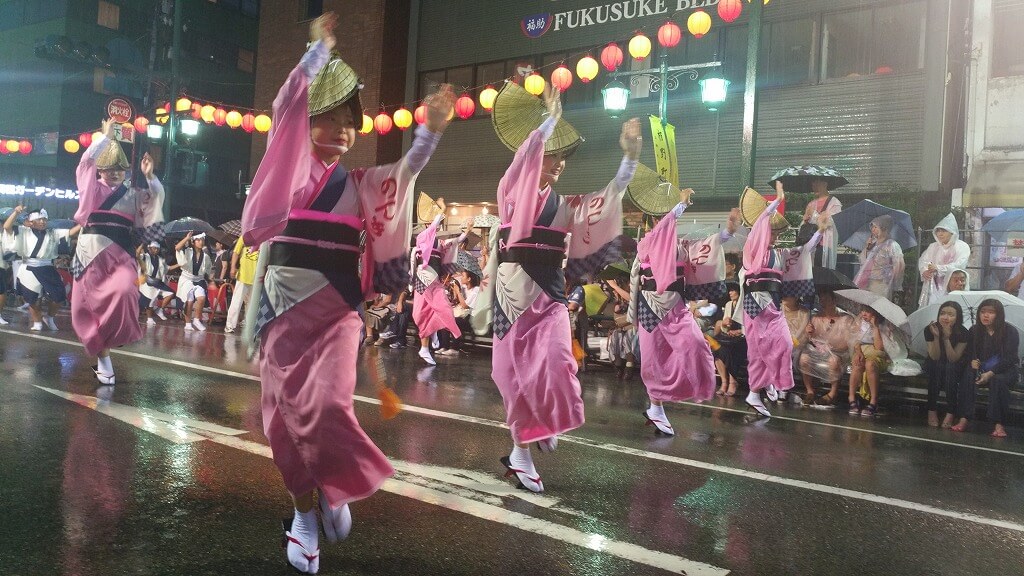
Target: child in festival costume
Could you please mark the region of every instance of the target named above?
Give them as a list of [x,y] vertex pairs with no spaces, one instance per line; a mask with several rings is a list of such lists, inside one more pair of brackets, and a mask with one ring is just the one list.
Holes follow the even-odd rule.
[[[686,301],[698,298],[716,298],[724,289],[724,255],[720,249],[721,243],[731,238],[738,226],[738,213],[731,214],[726,229],[691,247],[690,242],[676,238],[676,222],[691,202],[692,188],[680,191],[680,203],[671,211],[640,241],[631,276],[630,319],[639,325],[638,329],[641,363],[641,376],[648,391],[650,406],[643,414],[648,424],[653,424],[658,432],[671,436],[674,431],[664,411],[663,402],[704,401],[712,397],[715,390],[715,365],[711,350]],[[710,264],[710,274],[701,275],[695,273]]]
[[749,392],[745,402],[766,418],[772,416],[762,402],[760,391],[764,390],[771,401],[778,400],[778,392],[791,389],[794,385],[792,363],[793,339],[781,308],[780,298],[784,260],[782,252],[774,247],[779,234],[789,226],[784,219],[776,219],[778,225],[773,222],[772,216],[785,197],[781,182],[776,181],[777,195],[755,221],[743,250],[744,282],[743,311],[743,324],[748,350]]
[[[246,322],[246,329],[260,334],[263,427],[295,509],[293,518],[285,523],[287,561],[300,572],[317,573],[319,566],[318,527],[314,493],[318,491],[324,531],[331,543],[346,537],[352,525],[348,503],[371,496],[394,471],[385,457],[360,427],[352,407],[361,322],[356,309],[372,291],[392,294],[408,283],[408,245],[413,185],[446,128],[454,97],[448,85],[427,99],[427,122],[418,128],[412,148],[397,163],[349,171],[337,161],[356,141],[356,119],[362,118],[358,95],[361,85],[353,69],[329,52],[335,44],[336,14],[328,13],[311,23],[312,43],[281,89],[274,103],[275,123],[242,216],[244,244],[260,246],[260,261],[267,265],[256,273],[253,308],[259,307],[259,322]],[[360,266],[360,233],[365,227],[366,245]]]
[[[7,250],[17,254],[25,261],[16,274],[18,290],[28,306],[32,324],[30,330],[41,331],[44,325],[53,332],[58,330],[54,317],[61,304],[67,300],[64,283],[52,262],[58,255],[58,246],[61,241],[79,233],[81,226],[76,226],[69,230],[47,229],[48,216],[45,209],[30,212],[24,225],[19,226],[15,223],[17,219],[25,210],[24,206],[19,205],[12,212],[4,223],[4,233]],[[49,300],[47,312],[44,316],[39,300],[45,295]]]
[[415,297],[413,304],[413,320],[419,331],[421,345],[418,355],[431,366],[436,364],[430,352],[430,338],[441,329],[448,329],[455,339],[461,337],[461,331],[456,322],[452,307],[447,298],[445,287],[441,280],[443,276],[453,271],[459,244],[467,237],[468,231],[458,237],[445,240],[437,239],[438,227],[443,219],[445,206],[443,198],[438,198],[438,203],[442,212],[436,216],[428,227],[417,235],[415,248],[412,254]]
[[[497,131],[506,146],[517,150],[513,162],[498,185],[497,198],[502,226],[500,250],[491,256],[500,258],[495,279],[493,379],[502,395],[514,446],[511,454],[500,460],[527,490],[543,492],[543,483],[533,463],[528,444],[536,441],[543,452],[555,449],[557,435],[583,425],[584,417],[580,386],[576,377],[577,363],[572,352],[570,326],[565,294],[566,276],[578,278],[602,269],[619,257],[617,238],[621,235],[622,215],[621,200],[635,171],[642,143],[638,119],[625,122],[619,142],[625,154],[615,179],[602,190],[585,195],[560,198],[551,189],[564,169],[566,156],[582,142],[568,123],[560,124],[562,108],[557,90],[544,94],[548,118],[521,143]],[[512,82],[506,83],[495,102],[495,117],[502,113],[500,107],[519,102],[540,103]],[[567,268],[563,273],[562,262],[566,255],[566,235],[571,232]]]
[[89,354],[97,356],[96,376],[101,384],[110,385],[116,381],[108,350],[141,339],[143,334],[139,321],[139,301],[136,281],[138,277],[131,237],[132,228],[148,228],[163,222],[163,187],[155,176],[153,159],[147,153],[141,160],[140,169],[148,185],[147,189],[125,185],[124,179],[129,163],[119,143],[114,139],[114,120],[105,120],[102,126],[102,136],[93,140],[83,155],[76,172],[79,195],[79,207],[73,219],[84,227],[78,242],[72,267],[76,285],[71,298],[72,325]]

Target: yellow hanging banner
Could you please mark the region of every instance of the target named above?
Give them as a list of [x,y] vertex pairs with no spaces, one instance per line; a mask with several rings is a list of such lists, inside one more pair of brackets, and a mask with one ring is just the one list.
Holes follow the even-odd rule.
[[650,119],[656,163],[656,169],[659,175],[678,188],[679,184],[679,178],[674,126],[667,123],[663,126],[659,116],[651,115]]

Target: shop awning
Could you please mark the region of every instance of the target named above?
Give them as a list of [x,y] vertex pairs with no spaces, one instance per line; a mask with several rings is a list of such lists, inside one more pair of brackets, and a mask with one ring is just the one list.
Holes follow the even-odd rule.
[[977,208],[986,207],[1017,208],[1024,208],[1024,161],[989,161],[975,163],[968,178],[963,200],[964,206]]

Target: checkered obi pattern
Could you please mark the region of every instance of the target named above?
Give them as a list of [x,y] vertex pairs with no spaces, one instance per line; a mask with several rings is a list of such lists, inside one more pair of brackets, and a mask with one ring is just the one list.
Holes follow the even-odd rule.
[[269,322],[277,317],[277,315],[271,303],[266,291],[264,290],[261,294],[258,313],[254,330],[254,338],[259,338],[262,330]]
[[642,294],[638,294],[636,313],[637,321],[640,326],[649,333],[653,331],[663,319],[656,314]]
[[[774,303],[777,309],[781,307],[781,277],[776,274],[759,274],[761,275],[747,277],[745,281],[745,290],[743,300],[743,307],[748,316],[752,318],[758,316],[770,302]],[[769,296],[770,300],[763,297],[755,297],[755,293]]]
[[499,339],[503,339],[511,329],[513,324],[501,307],[497,299],[494,300],[493,307],[493,327],[492,325],[493,334]]
[[793,297],[800,298],[815,296],[815,287],[812,279],[799,280],[783,281],[780,292],[782,297]]

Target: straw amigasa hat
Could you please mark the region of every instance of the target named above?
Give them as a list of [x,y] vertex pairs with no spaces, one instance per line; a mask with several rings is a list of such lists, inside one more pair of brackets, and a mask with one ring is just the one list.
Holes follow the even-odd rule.
[[430,224],[436,216],[443,213],[441,209],[437,204],[435,200],[423,192],[420,192],[416,205],[418,222]]
[[680,202],[680,190],[664,178],[653,169],[639,162],[635,174],[627,189],[627,195],[634,205],[646,214],[654,216],[662,216],[674,208]]
[[[740,197],[740,209],[744,225],[748,227],[752,225],[768,206],[768,201],[759,193],[750,187],[746,187]],[[785,217],[776,211],[770,216],[770,226],[773,231],[780,231],[788,228],[789,224]]]
[[[514,82],[506,81],[501,90],[496,97],[492,114],[492,122],[497,136],[506,147],[515,152],[529,136],[531,132],[539,127],[547,117],[547,110],[542,101]],[[544,155],[560,153],[570,155],[584,140],[572,125],[562,118],[558,122],[552,135],[545,143]]]
[[310,117],[326,112],[356,97],[356,101],[353,105],[353,110],[362,110],[358,98],[359,91],[363,88],[363,84],[354,70],[342,60],[336,52],[332,52],[330,59],[310,84],[308,92],[308,113]]
[[114,139],[108,140],[103,149],[98,156],[96,162],[96,169],[100,170],[115,169],[128,170],[130,166],[127,158],[120,144]]

